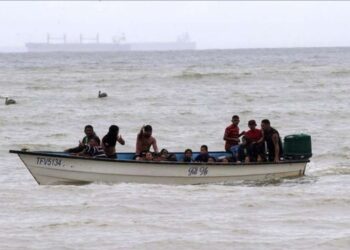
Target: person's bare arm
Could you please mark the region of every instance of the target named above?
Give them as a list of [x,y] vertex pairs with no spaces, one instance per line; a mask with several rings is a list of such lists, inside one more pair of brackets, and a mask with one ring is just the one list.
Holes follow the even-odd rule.
[[121,145],[125,145],[125,141],[120,134],[117,139],[117,140]]
[[79,141],[79,146],[82,147],[86,145],[86,144],[83,143],[83,141]]
[[153,148],[155,153],[156,153],[160,152],[158,150],[157,142],[155,138],[152,143]]
[[136,155],[140,155],[141,153],[141,142],[137,137],[136,142],[136,150],[135,148]]
[[263,130],[261,130],[262,136],[256,143],[260,143],[264,141],[264,134]]
[[223,140],[225,140],[226,142],[227,138],[226,140],[227,136],[227,132],[226,129],[224,133]]
[[140,155],[141,153],[142,147],[141,143],[141,139],[138,138],[142,138],[143,130],[145,126],[146,125],[143,125],[138,135],[137,134],[136,144],[136,148],[135,153],[136,155]]
[[224,137],[224,140],[229,141],[241,142],[240,141],[240,139],[239,138],[231,137]]
[[279,137],[277,133],[275,133],[274,135],[273,133],[272,140],[274,145],[275,151],[274,163],[275,162],[279,162],[280,160],[280,152]]
[[246,135],[244,134],[247,132],[243,131],[237,136],[239,137],[244,136],[242,135]]

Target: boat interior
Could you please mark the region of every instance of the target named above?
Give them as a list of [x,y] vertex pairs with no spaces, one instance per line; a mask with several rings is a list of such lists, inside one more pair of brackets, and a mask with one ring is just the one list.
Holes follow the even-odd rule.
[[[209,154],[211,157],[215,157],[216,160],[222,159],[226,157],[232,157],[232,155],[233,154],[222,151],[217,151],[213,152],[209,152]],[[135,154],[136,153],[125,153],[121,152],[123,153],[117,153],[118,160],[128,160],[126,161],[134,160]],[[172,155],[173,153],[176,157],[176,161],[183,161],[184,155],[184,153],[182,152],[171,152]],[[41,153],[45,153],[56,154],[62,156],[62,155],[67,156],[72,156],[71,154],[63,152],[62,153],[54,152],[39,152]],[[195,159],[199,154],[199,152],[193,152],[193,157],[191,158]],[[94,158],[98,158],[100,157],[96,157]]]

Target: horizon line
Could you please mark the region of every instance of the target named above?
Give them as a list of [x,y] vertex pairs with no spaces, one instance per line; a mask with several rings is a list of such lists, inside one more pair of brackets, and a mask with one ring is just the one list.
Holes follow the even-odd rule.
[[[275,49],[302,49],[325,48],[350,48],[350,44],[349,46],[343,45],[333,45],[331,46],[287,46],[265,47],[244,47],[228,48],[230,47],[224,48],[202,48],[191,50],[176,50],[176,51],[180,52],[185,51],[199,51],[222,50],[252,50]],[[38,52],[28,52],[25,47],[15,46],[17,47],[5,46],[0,46],[0,54],[17,53],[71,53],[118,53],[123,52],[121,53],[144,52],[175,52],[175,50],[162,51],[155,51],[157,50],[149,51],[100,51],[82,52],[68,51]]]

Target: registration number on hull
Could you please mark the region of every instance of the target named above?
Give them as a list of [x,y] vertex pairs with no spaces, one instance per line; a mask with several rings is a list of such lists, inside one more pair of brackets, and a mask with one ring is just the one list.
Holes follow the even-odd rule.
[[206,176],[208,173],[208,167],[203,167],[205,166],[200,167],[194,166],[193,167],[189,167],[188,172],[188,176]]
[[61,159],[54,158],[42,157],[37,157],[37,165],[43,166],[58,167],[63,167],[63,164]]

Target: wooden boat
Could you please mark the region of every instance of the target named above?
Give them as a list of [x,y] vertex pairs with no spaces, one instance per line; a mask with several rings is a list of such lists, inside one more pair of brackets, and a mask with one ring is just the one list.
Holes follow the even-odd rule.
[[[10,150],[10,153],[17,154],[37,182],[42,185],[75,184],[86,184],[95,182],[100,183],[140,183],[163,184],[179,185],[186,184],[229,183],[248,180],[259,181],[269,181],[281,178],[291,177],[299,177],[304,175],[306,166],[309,161],[308,158],[293,160],[285,160],[278,163],[267,162],[259,163],[187,163],[181,162],[182,153],[175,153],[178,160],[177,162],[164,161],[160,162],[137,161],[132,160],[134,153],[118,153],[118,159],[93,158],[73,156],[63,152],[27,151],[22,151]],[[211,152],[210,154],[216,158],[228,154],[224,152]]]

